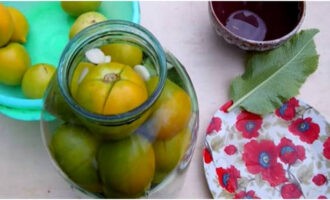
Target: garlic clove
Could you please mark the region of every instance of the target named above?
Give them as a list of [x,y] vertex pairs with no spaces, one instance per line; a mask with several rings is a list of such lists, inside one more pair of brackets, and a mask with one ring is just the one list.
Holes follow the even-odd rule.
[[104,59],[104,63],[110,63],[111,61],[111,56],[105,56]]
[[93,48],[85,52],[85,55],[88,60],[89,61],[95,64],[100,64],[105,62],[105,55],[100,49],[96,48]]
[[133,69],[146,81],[148,81],[150,78],[150,74],[148,70],[145,66],[141,65],[135,65]]

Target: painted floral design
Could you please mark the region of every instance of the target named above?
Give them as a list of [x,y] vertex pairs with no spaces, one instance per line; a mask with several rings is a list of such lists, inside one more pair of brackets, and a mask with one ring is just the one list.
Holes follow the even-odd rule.
[[238,115],[237,119],[236,124],[237,131],[238,129],[241,133],[242,132],[243,137],[249,139],[253,137],[258,137],[259,135],[259,129],[261,128],[262,120],[261,116],[245,111],[243,111]]
[[206,148],[204,148],[203,153],[204,162],[208,164],[213,161],[212,155],[211,155],[210,151]]
[[284,120],[289,121],[293,119],[295,117],[296,113],[296,107],[300,106],[299,105],[299,103],[297,99],[293,97],[293,98],[290,99],[279,108],[275,110],[275,115],[283,119]]
[[213,117],[210,124],[209,125],[207,129],[206,134],[210,134],[215,131],[215,132],[219,132],[221,129],[221,119],[218,117]]
[[285,137],[283,137],[280,142],[280,143],[277,148],[278,148],[279,157],[281,160],[283,162],[287,164],[294,164],[298,159],[302,162],[305,158],[305,150],[303,146],[299,145],[294,145],[292,141],[289,139]]
[[212,152],[206,148],[203,153],[204,166],[209,186],[213,197],[222,199],[227,198],[257,198],[274,199],[286,198],[295,199],[302,198],[313,199],[330,197],[329,183],[330,143],[330,124],[316,111],[310,106],[296,99],[292,98],[277,109],[273,113],[261,116],[236,108],[228,112],[228,108],[233,104],[231,100],[217,110],[211,121],[210,129],[213,134],[206,135],[206,146],[212,146]]
[[253,174],[261,174],[262,178],[266,181],[272,186],[276,186],[286,181],[285,172],[282,165],[277,161],[278,155],[276,146],[273,141],[267,140],[262,140],[260,143],[255,140],[252,140],[244,145],[244,151],[242,156],[248,171]]
[[301,197],[302,196],[302,192],[300,188],[297,184],[293,183],[286,183],[288,184],[284,184],[281,188],[281,196],[285,199],[297,199]]
[[235,154],[237,151],[237,150],[236,146],[232,145],[229,145],[225,147],[224,150],[226,154],[231,155]]
[[325,175],[321,174],[318,174],[314,176],[312,180],[314,184],[319,185],[317,186],[325,185],[323,184],[327,183],[327,177]]
[[232,167],[226,169],[221,167],[218,168],[217,167],[216,172],[218,176],[218,180],[220,185],[229,192],[232,193],[234,193],[238,187],[238,184],[237,179],[240,178],[240,173],[234,166],[230,166]]
[[300,140],[305,142],[309,144],[311,144],[316,140],[318,139],[320,131],[320,128],[318,124],[313,122],[311,117],[306,117],[308,118],[299,118],[293,121],[289,126],[289,131],[294,134],[294,135],[299,136]]
[[227,112],[228,112],[228,109],[231,108],[229,107],[233,105],[233,101],[231,100],[225,103],[225,104],[220,107],[220,111]]
[[246,192],[245,191],[241,191],[239,192],[234,195],[234,199],[260,199],[259,197],[255,195],[255,191],[251,190],[250,190]]
[[324,143],[323,146],[323,155],[328,159],[330,159],[330,137],[328,137]]

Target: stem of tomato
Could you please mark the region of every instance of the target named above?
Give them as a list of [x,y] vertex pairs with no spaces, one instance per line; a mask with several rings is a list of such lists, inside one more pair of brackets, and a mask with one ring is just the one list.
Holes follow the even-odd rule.
[[117,81],[119,79],[119,75],[115,73],[109,73],[105,75],[103,79],[104,82],[108,83]]

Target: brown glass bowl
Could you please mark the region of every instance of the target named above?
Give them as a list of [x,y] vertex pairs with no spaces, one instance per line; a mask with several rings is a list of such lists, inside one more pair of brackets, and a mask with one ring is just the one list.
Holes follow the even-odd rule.
[[244,50],[259,51],[263,51],[273,49],[284,43],[296,33],[302,24],[305,15],[306,7],[306,3],[303,1],[240,1],[209,1],[209,11],[211,22],[217,34],[224,38],[228,43],[233,44]]

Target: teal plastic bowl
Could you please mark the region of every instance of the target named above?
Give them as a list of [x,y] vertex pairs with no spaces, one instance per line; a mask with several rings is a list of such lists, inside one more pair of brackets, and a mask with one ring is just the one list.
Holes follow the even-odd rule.
[[[60,5],[60,1],[39,1],[30,2],[32,1],[22,2],[9,1],[5,2],[0,2],[5,5],[15,7],[23,13],[27,19],[29,24],[29,31],[27,41],[24,45],[29,53],[32,65],[39,63],[48,63],[57,66],[62,52],[68,41],[69,30],[75,19],[64,12]],[[29,99],[24,97],[20,86],[7,86],[0,83],[0,113],[9,117],[19,120],[32,121],[40,119],[40,116],[43,105],[43,99]],[[104,1],[98,11],[103,14],[109,19],[115,19],[126,20],[138,23],[140,22],[140,9],[138,1]]]

